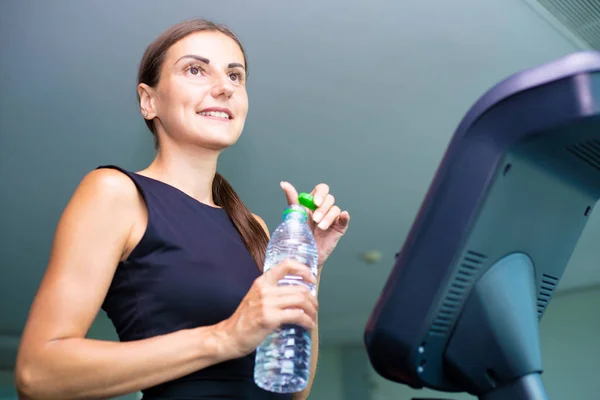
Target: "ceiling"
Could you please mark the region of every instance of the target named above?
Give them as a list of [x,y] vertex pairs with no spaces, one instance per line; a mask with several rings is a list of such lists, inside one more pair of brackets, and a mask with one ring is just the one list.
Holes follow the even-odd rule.
[[[122,2],[12,1],[0,5],[0,196],[0,363],[10,364],[29,307],[46,265],[54,229],[62,210],[83,175],[100,164],[117,164],[134,171],[144,168],[153,158],[152,140],[139,115],[135,94],[136,66],[146,45],[165,28],[184,19],[203,16],[229,25],[240,37],[248,52],[250,111],[244,132],[238,144],[223,154],[218,169],[229,179],[251,210],[264,218],[272,231],[278,223],[285,201],[278,182],[288,180],[301,190],[310,190],[319,182],[328,182],[340,206],[352,213],[351,228],[325,267],[320,295],[322,340],[337,343],[361,340],[364,324],[407,233],[453,131],[470,106],[487,89],[510,74],[557,58],[582,48],[582,42],[536,11],[529,0],[461,0],[431,3],[418,0],[394,1],[324,0],[308,2],[248,1],[168,1]],[[594,267],[600,253],[596,239],[600,231],[600,217],[594,212],[558,290],[567,290],[600,283],[600,270]],[[380,264],[365,265],[358,257],[361,252],[375,249],[384,253]],[[105,335],[114,335],[109,325]]]

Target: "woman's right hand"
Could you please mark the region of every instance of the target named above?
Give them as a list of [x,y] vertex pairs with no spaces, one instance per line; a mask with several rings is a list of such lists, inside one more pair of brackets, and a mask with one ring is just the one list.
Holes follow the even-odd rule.
[[310,330],[315,326],[317,317],[318,303],[316,298],[305,285],[294,285],[278,286],[278,282],[287,275],[299,276],[307,283],[316,284],[316,279],[306,265],[290,260],[285,260],[256,279],[248,292],[232,316],[218,325],[219,332],[225,340],[223,350],[229,358],[239,358],[251,353],[270,333],[283,324],[298,324]]

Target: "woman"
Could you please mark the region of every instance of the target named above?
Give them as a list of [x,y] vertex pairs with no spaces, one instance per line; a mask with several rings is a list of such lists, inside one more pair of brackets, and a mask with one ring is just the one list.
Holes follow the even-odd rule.
[[[313,331],[314,347],[310,376],[313,380],[317,355],[317,301],[304,287],[277,287],[278,280],[287,274],[298,274],[308,281],[317,283],[304,265],[285,260],[264,276],[261,272],[269,233],[262,219],[249,212],[226,181],[215,172],[219,153],[236,142],[242,131],[249,106],[245,87],[247,70],[245,53],[237,38],[227,28],[199,19],[175,25],[156,39],[148,48],[141,62],[138,79],[138,96],[142,114],[155,139],[158,154],[149,167],[135,174],[114,166],[99,167],[84,177],[61,217],[56,232],[48,268],[32,306],[21,341],[16,370],[18,391],[23,398],[107,398],[142,390],[146,399],[165,399],[291,399],[306,398],[310,388],[293,395],[277,395],[259,389],[253,382],[254,350],[265,337],[282,323],[297,323]],[[318,185],[312,192],[319,207],[310,217],[319,250],[319,261],[322,266],[348,227],[349,213],[340,211],[325,184]],[[121,340],[117,343],[84,338],[101,306],[112,320]],[[290,183],[281,183],[289,204],[296,202],[297,192]]]

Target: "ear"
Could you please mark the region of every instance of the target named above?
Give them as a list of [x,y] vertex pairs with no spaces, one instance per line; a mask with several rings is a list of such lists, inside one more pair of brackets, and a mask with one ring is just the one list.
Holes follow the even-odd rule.
[[156,112],[154,104],[154,89],[147,85],[148,84],[140,83],[137,89],[140,100],[140,107],[143,117],[148,120],[153,120],[156,116]]

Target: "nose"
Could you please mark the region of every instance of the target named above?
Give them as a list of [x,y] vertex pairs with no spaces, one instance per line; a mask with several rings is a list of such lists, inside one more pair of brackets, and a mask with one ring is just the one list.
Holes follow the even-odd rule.
[[211,93],[213,97],[217,98],[223,96],[227,98],[231,97],[234,91],[234,86],[230,79],[229,80],[229,75],[226,74],[216,77],[212,89]]

